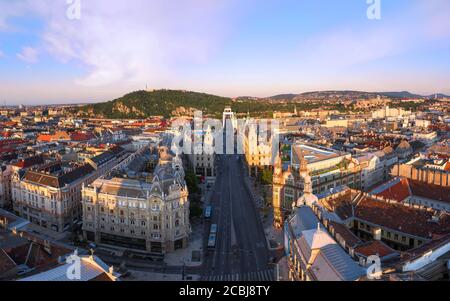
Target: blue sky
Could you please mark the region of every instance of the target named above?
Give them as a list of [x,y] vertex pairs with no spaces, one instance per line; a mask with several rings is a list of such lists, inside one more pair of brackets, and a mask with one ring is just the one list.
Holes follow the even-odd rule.
[[450,0],[381,0],[381,20],[368,20],[366,12],[369,6],[365,0],[187,0],[181,1],[169,0],[81,0],[81,19],[71,21],[66,14],[68,7],[66,0],[0,0],[0,104],[35,104],[106,101],[137,89],[152,88],[187,89],[234,97],[242,95],[267,96],[283,93],[297,93],[314,90],[347,89],[374,91],[408,90],[420,94],[450,93]]

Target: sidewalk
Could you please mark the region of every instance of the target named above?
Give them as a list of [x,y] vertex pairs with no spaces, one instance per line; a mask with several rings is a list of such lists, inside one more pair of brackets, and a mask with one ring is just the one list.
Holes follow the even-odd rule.
[[285,255],[278,263],[277,267],[278,271],[277,272],[278,281],[290,281],[289,278],[289,268],[288,259]]
[[172,266],[178,266],[197,267],[202,265],[203,243],[203,229],[201,224],[192,224],[192,234],[190,238],[189,245],[187,248],[176,251],[165,255],[164,261],[167,265]]
[[36,234],[51,241],[62,241],[67,239],[71,234],[69,231],[61,233],[52,231],[48,229],[32,223],[31,223],[27,225],[27,231],[31,233]]
[[256,180],[253,178],[251,178],[247,175],[245,180],[252,193],[253,199],[258,210],[262,221],[267,241],[270,249],[273,250],[283,246],[284,242],[284,238],[283,231],[279,229],[275,229],[273,226],[273,211],[271,207],[266,207],[264,198],[262,196],[261,190],[257,183],[256,187],[255,189],[255,184]]
[[268,225],[265,225],[265,232],[266,236],[270,243],[270,248],[272,249],[276,249],[282,247],[284,243],[284,234],[282,229],[275,229],[272,224]]

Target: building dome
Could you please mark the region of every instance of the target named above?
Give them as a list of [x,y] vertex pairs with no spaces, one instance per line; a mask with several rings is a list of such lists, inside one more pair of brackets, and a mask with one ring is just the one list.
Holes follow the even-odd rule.
[[169,148],[164,146],[165,147],[160,147],[158,151],[159,151],[159,162],[161,165],[166,164],[172,162],[173,158],[173,156],[170,152]]
[[399,145],[397,148],[397,152],[406,152],[411,150],[411,147],[409,143],[405,140],[403,140]]
[[297,201],[296,207],[306,206],[304,205],[311,207],[314,203],[318,202],[318,197],[315,195],[311,193],[304,193]]
[[318,225],[317,229],[313,229],[308,231],[303,232],[305,239],[309,246],[311,250],[317,250],[331,244],[336,244],[336,242],[330,237],[326,231],[321,228],[321,224],[319,222]]
[[384,148],[383,151],[385,154],[390,154],[394,153],[394,149],[390,146],[388,146]]

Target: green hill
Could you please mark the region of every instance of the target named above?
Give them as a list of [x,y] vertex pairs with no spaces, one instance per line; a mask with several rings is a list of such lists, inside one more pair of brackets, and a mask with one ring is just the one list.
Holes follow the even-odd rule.
[[83,116],[110,118],[145,118],[151,116],[158,116],[171,117],[177,115],[192,115],[192,110],[201,110],[203,114],[217,117],[221,117],[222,112],[226,106],[231,106],[233,110],[239,114],[244,114],[248,112],[254,115],[271,117],[273,111],[293,111],[295,104],[278,104],[262,103],[257,101],[251,100],[234,101],[230,98],[201,93],[187,91],[169,90],[157,90],[152,92],[144,91],[139,91],[133,92],[122,97],[105,103],[100,103],[87,105],[79,109],[79,114]]
[[89,105],[82,108],[82,112],[86,113],[90,115],[101,116],[107,118],[141,118],[151,116],[161,116],[170,117],[175,110],[183,111],[183,109],[187,111],[191,108],[201,110],[206,114],[214,114],[217,112],[222,112],[225,106],[232,104],[232,99],[207,94],[185,91],[163,90],[151,91],[153,92],[143,91],[139,91],[133,92],[122,97],[109,102]]

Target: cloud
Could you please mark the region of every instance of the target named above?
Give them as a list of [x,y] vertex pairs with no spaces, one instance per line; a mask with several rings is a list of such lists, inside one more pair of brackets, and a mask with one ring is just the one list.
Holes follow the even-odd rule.
[[12,25],[9,21],[10,18],[16,17],[23,16],[25,12],[29,11],[28,0],[24,0],[2,1],[0,0],[0,32],[8,32],[15,31],[18,29]]
[[[391,12],[383,5],[382,21],[342,20],[338,26],[324,30],[322,25],[309,28],[305,38],[293,39],[286,48],[286,57],[278,61],[276,53],[264,60],[258,59],[258,43],[243,42],[244,36],[251,34],[256,24],[246,22],[259,22],[260,5],[257,0],[242,7],[242,2],[231,0],[188,0],[178,1],[156,0],[81,0],[81,20],[70,20],[66,14],[68,7],[66,0],[0,0],[0,30],[20,30],[28,35],[36,34],[36,29],[30,30],[29,22],[21,23],[19,18],[42,22],[38,34],[21,46],[32,45],[36,53],[36,59],[50,56],[72,69],[68,73],[77,75],[61,87],[87,98],[107,92],[113,96],[147,85],[157,88],[180,88],[218,91],[224,94],[255,94],[264,89],[268,95],[273,86],[278,86],[281,93],[285,90],[297,91],[299,85],[306,90],[323,88],[341,81],[344,88],[361,77],[361,85],[370,78],[377,82],[386,75],[372,76],[369,63],[375,61],[384,67],[396,66],[395,62],[389,66],[383,59],[404,54],[422,47],[426,50],[435,47],[447,47],[450,34],[450,0],[403,0],[404,7]],[[243,64],[234,66],[233,62],[248,61],[262,67],[252,70]],[[271,30],[267,34],[267,49],[273,49],[271,34]],[[236,30],[235,40],[228,39],[232,30]],[[286,76],[273,78],[274,70]],[[274,22],[283,17],[273,14]],[[410,61],[411,70],[416,66],[415,61]],[[291,43],[297,43],[298,47],[290,48]],[[419,69],[415,75],[419,78],[422,74]],[[227,43],[234,44],[228,47],[222,47]],[[323,7],[327,0],[317,5]],[[299,25],[304,23],[299,16]],[[247,53],[256,53],[254,58]],[[366,8],[363,0],[360,6]],[[264,33],[256,32],[257,36]]]
[[[181,63],[194,64],[207,62],[211,56],[220,46],[229,21],[226,13],[234,1],[219,0],[215,1],[203,0],[170,1],[160,0],[131,0],[127,1],[117,0],[103,0],[89,1],[81,0],[81,20],[70,20],[66,14],[68,6],[65,0],[22,0],[20,8],[15,9],[15,13],[28,11],[39,16],[44,23],[44,30],[41,35],[40,52],[45,51],[61,62],[78,64],[86,74],[76,79],[76,84],[90,86],[137,83],[141,85],[148,83],[154,86],[162,85],[177,75]],[[34,63],[37,59],[37,53],[28,47],[18,56],[25,61]]]
[[0,49],[0,59],[4,58],[5,56],[5,55]]
[[21,52],[17,54],[17,57],[25,63],[34,64],[38,62],[38,51],[35,49],[31,47],[24,47]]

